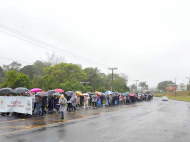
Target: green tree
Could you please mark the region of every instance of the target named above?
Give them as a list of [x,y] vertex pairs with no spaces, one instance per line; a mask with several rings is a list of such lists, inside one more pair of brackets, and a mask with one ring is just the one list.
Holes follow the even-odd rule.
[[187,84],[187,90],[190,90],[190,84]]
[[79,82],[83,81],[87,79],[87,75],[86,74],[78,65],[69,63],[59,63],[61,64],[57,64],[53,66],[44,68],[44,75],[49,76],[50,76],[54,77],[56,82],[59,83],[71,82],[72,83]]
[[170,81],[163,81],[159,83],[158,83],[157,87],[159,90],[166,91],[166,89],[168,86],[168,84],[174,84],[174,82]]
[[132,84],[130,87],[130,89],[131,91],[135,91],[137,88],[135,84]]
[[87,75],[88,79],[86,81],[90,83],[87,85],[93,86],[91,87],[95,89],[93,90],[96,90],[101,87],[104,86],[105,86],[106,76],[106,75],[99,72],[101,71],[97,68],[85,68],[84,71]]
[[7,81],[3,82],[3,87],[9,87],[13,88],[22,87],[30,88],[30,83],[29,76],[22,73],[19,73],[14,70],[9,70],[6,75],[6,80]]
[[147,86],[146,82],[141,82],[137,85],[140,85],[138,86],[143,88],[143,90],[147,90],[148,88],[148,84]]
[[10,70],[14,70],[18,72],[21,66],[21,63],[19,63],[15,61],[14,60],[11,64],[7,65],[3,65],[4,72],[8,72]]
[[35,75],[39,75],[43,76],[43,69],[46,67],[50,67],[51,65],[52,64],[48,62],[44,62],[37,60],[33,65],[34,73]]
[[35,70],[33,65],[26,65],[28,66],[24,66],[24,67],[20,69],[20,72],[25,73],[23,74],[29,75],[30,79],[32,79],[34,75],[35,73],[36,75]]

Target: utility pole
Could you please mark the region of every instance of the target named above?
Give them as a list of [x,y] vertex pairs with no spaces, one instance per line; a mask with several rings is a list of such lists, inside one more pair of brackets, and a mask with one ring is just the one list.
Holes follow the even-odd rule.
[[116,70],[118,68],[109,68],[107,69],[112,70],[112,84],[111,91],[113,91],[113,70]]
[[133,80],[136,81],[136,89],[138,92],[138,89],[137,82],[140,80]]
[[178,78],[174,78],[175,80],[175,88],[176,86],[175,91],[175,98],[177,95],[176,88],[177,90],[176,79]]

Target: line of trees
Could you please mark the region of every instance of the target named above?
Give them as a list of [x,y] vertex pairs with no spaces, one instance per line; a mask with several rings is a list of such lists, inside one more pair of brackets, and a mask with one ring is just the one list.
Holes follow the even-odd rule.
[[[64,63],[60,61],[62,60],[53,60],[52,58],[53,62],[50,61],[52,60],[46,61],[40,61],[38,60],[31,65],[27,65],[23,67],[22,67],[21,63],[15,62],[10,63],[12,64],[0,66],[0,88],[7,87],[15,88],[18,87],[25,87],[29,89],[39,87],[37,88],[41,88],[46,91],[49,90],[57,88],[62,88],[66,91],[72,90],[75,91],[79,90],[83,92],[94,91],[98,91],[105,92],[106,90],[110,90],[111,86],[111,74],[107,74],[103,73],[97,68],[93,68],[91,67],[83,69],[80,65],[69,63]],[[123,93],[127,91],[129,91],[129,89],[126,84],[126,75],[114,74],[114,78],[113,83],[114,84],[113,91],[117,92],[121,92]],[[90,82],[87,84],[82,84],[79,82]]]

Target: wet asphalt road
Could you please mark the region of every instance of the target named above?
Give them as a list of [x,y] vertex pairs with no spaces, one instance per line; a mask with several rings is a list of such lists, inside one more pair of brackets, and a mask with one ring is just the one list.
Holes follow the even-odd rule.
[[59,114],[55,114],[49,115],[42,117],[38,117],[27,119],[13,119],[13,117],[0,117],[0,141],[7,142],[23,142],[27,141],[42,142],[104,142],[108,141],[111,142],[118,142],[122,141],[135,142],[188,142],[190,139],[190,103],[185,102],[170,100],[168,102],[164,102],[159,98],[154,98],[154,100],[150,102],[137,103],[133,105],[105,108],[98,109],[80,110],[76,112],[72,113],[68,112],[65,117],[67,118],[62,122],[59,118]]

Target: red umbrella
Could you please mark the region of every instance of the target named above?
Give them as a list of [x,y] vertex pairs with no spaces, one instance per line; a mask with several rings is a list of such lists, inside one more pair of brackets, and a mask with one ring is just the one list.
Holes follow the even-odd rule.
[[129,94],[129,96],[134,96],[134,94]]
[[29,91],[31,92],[41,92],[43,90],[39,88],[34,88]]
[[61,93],[65,91],[62,89],[55,89],[56,92]]

